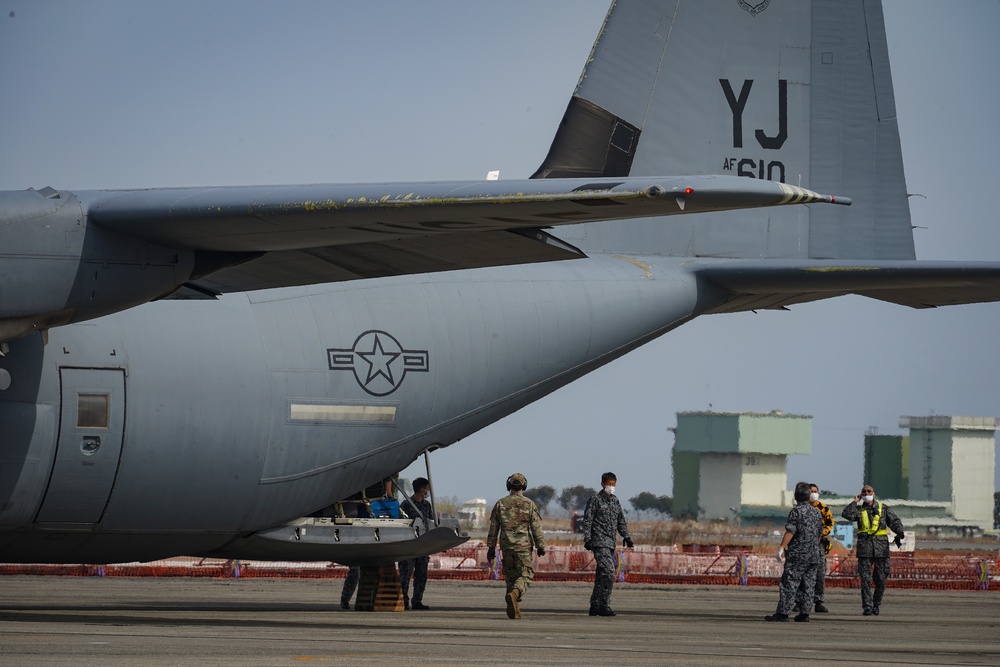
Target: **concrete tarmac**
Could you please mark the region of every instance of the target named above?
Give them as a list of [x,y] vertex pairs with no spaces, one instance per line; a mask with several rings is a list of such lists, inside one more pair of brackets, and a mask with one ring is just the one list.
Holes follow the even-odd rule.
[[777,588],[616,584],[612,601],[616,618],[588,617],[589,583],[534,583],[523,602],[524,620],[514,621],[505,618],[502,582],[429,581],[425,600],[431,611],[388,613],[343,611],[338,607],[342,580],[47,577],[0,576],[0,665],[63,665],[109,667],[115,665],[418,665],[422,667],[466,665],[777,665],[1000,665],[1000,592],[967,592],[888,590],[879,617],[862,617],[858,589],[828,590],[829,614],[813,614],[811,623],[767,623],[762,620],[777,604]]

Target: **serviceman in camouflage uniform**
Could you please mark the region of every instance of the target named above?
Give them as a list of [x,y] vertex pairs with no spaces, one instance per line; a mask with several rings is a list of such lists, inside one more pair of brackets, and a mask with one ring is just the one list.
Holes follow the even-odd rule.
[[506,487],[510,494],[498,500],[492,510],[487,545],[487,560],[492,567],[498,541],[502,554],[502,568],[506,582],[506,615],[512,619],[521,619],[520,603],[533,578],[533,544],[539,556],[545,555],[544,540],[539,512],[533,501],[522,494],[527,487],[526,477],[516,472],[507,479]]
[[[399,573],[405,609],[422,610],[430,609],[422,601],[427,579],[429,556],[423,556],[415,559],[399,561]],[[401,509],[409,518],[414,519],[423,518],[423,532],[430,530],[434,518],[432,506],[428,499],[430,495],[430,484],[426,478],[420,477],[413,480],[413,495],[401,503]],[[412,605],[409,595],[409,585],[412,574],[413,580],[413,590]]]
[[629,534],[624,513],[619,501],[615,495],[616,477],[613,472],[605,472],[601,479],[602,491],[589,499],[586,506],[583,522],[584,547],[588,550],[593,551],[596,565],[593,591],[590,600],[589,616],[613,616],[617,614],[610,608],[610,601],[615,575],[614,554],[616,546],[616,532],[620,533],[627,548],[632,548],[634,544]]
[[[861,584],[863,615],[879,615],[881,603],[890,569],[889,559],[890,555],[887,527],[895,533],[894,543],[899,547],[904,537],[904,529],[902,523],[889,507],[875,500],[875,492],[872,486],[866,484],[859,495],[842,512],[842,517],[856,523],[857,530],[856,543],[856,553]],[[871,589],[873,569],[875,585],[874,598]]]
[[832,544],[829,537],[835,525],[832,513],[828,506],[819,500],[819,487],[815,484],[810,484],[811,491],[809,501],[812,506],[819,510],[822,516],[822,533],[820,541],[820,556],[816,576],[814,597],[811,602],[802,597],[797,601],[796,610],[801,611],[808,611],[813,604],[816,612],[821,613],[827,613],[828,609],[825,605],[826,554],[831,550]]
[[[820,555],[819,543],[822,531],[822,514],[809,503],[810,485],[800,481],[795,488],[794,495],[797,505],[790,511],[786,521],[785,532],[777,553],[778,562],[784,561],[784,568],[779,587],[779,600],[775,614],[764,617],[766,621],[779,621],[786,622],[798,596],[805,600],[813,600],[816,577],[816,569],[819,565]],[[807,604],[793,620],[800,622],[809,622],[809,608]],[[800,593],[800,585],[803,589]]]

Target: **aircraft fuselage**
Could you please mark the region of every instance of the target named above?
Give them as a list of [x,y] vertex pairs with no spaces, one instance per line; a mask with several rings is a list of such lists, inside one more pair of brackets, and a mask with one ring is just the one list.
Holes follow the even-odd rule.
[[46,343],[38,333],[12,342],[0,363],[0,464],[0,551],[7,562],[116,562],[224,550],[232,540],[310,513],[404,467],[429,447],[448,445],[678,325],[712,305],[712,296],[674,261],[597,257],[574,261],[332,285],[321,285],[229,295],[216,300],[161,301],[84,323],[51,329]]

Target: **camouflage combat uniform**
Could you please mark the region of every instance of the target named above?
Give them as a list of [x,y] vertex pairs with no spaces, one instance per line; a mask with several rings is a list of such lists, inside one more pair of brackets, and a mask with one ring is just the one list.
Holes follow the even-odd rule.
[[623,510],[617,497],[613,495],[609,496],[602,492],[590,498],[586,506],[583,523],[583,533],[584,543],[594,554],[596,565],[594,585],[590,601],[591,609],[609,608],[615,575],[614,554],[616,546],[616,533],[620,534],[627,541],[631,540]]
[[[410,604],[409,586],[411,574],[413,579],[413,593],[412,600],[415,605],[421,605],[423,596],[426,587],[429,555],[399,562],[399,572],[404,604],[408,609]],[[415,501],[412,497],[401,502],[401,510],[410,518],[417,518],[422,516],[424,520],[424,531],[430,530],[433,518],[433,509],[430,502],[426,498],[420,501]]]
[[[779,601],[775,613],[781,615],[788,615],[793,609],[797,596],[801,595],[804,600],[813,600],[816,578],[816,570],[820,561],[820,550],[819,541],[822,530],[822,514],[807,501],[798,504],[790,511],[785,526],[786,530],[794,534],[785,550],[785,563],[779,587]],[[808,605],[801,610],[805,614],[810,613]]]
[[[862,517],[863,512],[867,514],[868,522],[877,532],[883,532],[887,527],[897,534],[903,534],[904,530],[902,523],[890,508],[876,500],[872,506],[860,505],[854,500],[842,511],[842,517],[855,523],[857,528],[856,543],[856,553],[861,584],[862,607],[865,613],[877,613],[883,597],[887,579],[890,573],[890,555],[888,535],[867,534],[863,532],[864,524]],[[871,588],[873,573],[875,586],[874,597]],[[874,520],[875,516],[879,518],[876,526]]]
[[498,500],[491,512],[489,533],[487,540],[487,553],[493,553],[498,544],[502,554],[502,567],[508,593],[518,589],[521,598],[533,579],[533,563],[532,548],[544,548],[544,539],[539,512],[533,501],[514,492]]
[[[797,607],[804,613],[809,613],[811,605],[825,605],[825,599],[826,549],[821,542],[819,549],[819,558],[816,574],[814,596],[811,604],[804,595],[804,591],[800,588],[803,593],[797,601]],[[810,501],[811,505],[821,512],[822,520],[822,533],[821,537],[826,538],[831,534],[835,523],[832,513],[828,506],[820,501]]]

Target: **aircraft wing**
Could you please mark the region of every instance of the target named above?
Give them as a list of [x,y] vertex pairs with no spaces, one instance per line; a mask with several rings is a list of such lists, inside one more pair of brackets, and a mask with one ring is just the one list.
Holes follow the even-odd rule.
[[701,278],[732,294],[730,299],[710,312],[732,312],[762,309],[772,309],[839,295],[855,294],[915,308],[932,308],[942,306],[1000,301],[1000,262],[891,261],[743,260],[727,260],[693,267],[693,271]]
[[207,291],[223,292],[571,258],[583,256],[577,249],[544,233],[541,228],[573,223],[806,203],[851,203],[848,199],[829,196],[775,182],[727,176],[695,176],[691,177],[518,180],[504,181],[163,189],[80,193],[91,223],[121,235],[171,247],[213,253],[217,266],[189,284]]
[[12,340],[31,332],[100,317],[160,298],[211,298],[220,293],[582,257],[584,253],[544,232],[542,228],[563,224],[794,204],[851,202],[775,182],[730,176],[695,176],[341,185],[317,185],[78,191],[36,190],[0,192],[0,341]]

